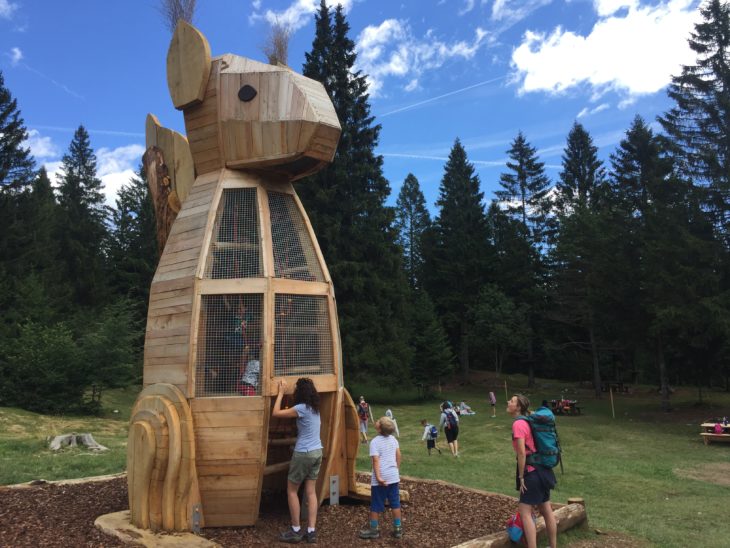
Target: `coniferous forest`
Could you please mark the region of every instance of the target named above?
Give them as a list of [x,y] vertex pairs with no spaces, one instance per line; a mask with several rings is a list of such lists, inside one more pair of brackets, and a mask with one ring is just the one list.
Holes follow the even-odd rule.
[[[394,207],[386,205],[392,193],[376,151],[381,127],[370,111],[366,75],[355,71],[356,52],[344,11],[320,3],[313,42],[301,72],[324,83],[344,129],[333,164],[296,186],[311,220],[335,284],[346,374],[349,379],[386,378],[387,384],[418,387],[425,393],[452,375],[467,381],[473,369],[512,374],[590,382],[600,398],[603,383],[619,381],[653,384],[661,391],[662,408],[669,409],[672,385],[687,385],[730,388],[730,5],[714,0],[703,5],[702,18],[689,39],[696,61],[674,76],[667,92],[674,106],[655,121],[637,115],[606,163],[601,161],[590,133],[577,121],[567,134],[558,179],[550,179],[529,137],[516,128],[494,198],[485,197],[467,151],[456,136],[442,175],[437,202],[430,211],[418,182],[418,164],[402,183]],[[103,390],[140,382],[148,291],[158,258],[154,215],[142,169],[119,193],[114,209],[106,207],[89,134],[81,124],[68,145],[59,179],[54,185],[29,152],[21,98],[14,97],[0,73],[0,405],[50,412],[69,411],[96,412]]]

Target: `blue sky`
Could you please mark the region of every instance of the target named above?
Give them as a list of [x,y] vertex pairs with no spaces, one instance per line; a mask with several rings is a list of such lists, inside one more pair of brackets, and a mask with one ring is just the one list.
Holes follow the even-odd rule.
[[[537,149],[550,177],[556,180],[567,133],[577,119],[591,132],[604,160],[614,150],[636,113],[651,122],[672,105],[665,95],[670,76],[695,60],[686,40],[699,18],[696,0],[343,0],[358,55],[358,68],[369,75],[372,111],[382,128],[377,152],[384,156],[384,170],[393,190],[391,205],[407,173],[417,176],[432,211],[446,159],[456,137],[460,138],[479,175],[488,201],[497,189],[510,143],[520,129]],[[170,35],[154,0],[0,0],[0,69],[30,132],[29,146],[38,162],[54,173],[79,123],[89,130],[109,201],[138,165],[144,149],[144,125],[147,112],[155,113],[163,125],[183,132],[182,114],[172,107],[166,86],[165,61]],[[288,64],[299,72],[314,37],[314,13],[320,0],[199,0],[193,24],[208,38],[213,56],[229,52],[264,61],[262,50],[271,22],[276,20],[292,29]]]

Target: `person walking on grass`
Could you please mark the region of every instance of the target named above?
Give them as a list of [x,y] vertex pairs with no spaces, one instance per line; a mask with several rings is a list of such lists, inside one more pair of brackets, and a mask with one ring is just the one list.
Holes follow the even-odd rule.
[[[315,487],[321,464],[323,447],[320,437],[320,432],[319,395],[312,380],[308,378],[300,378],[296,383],[294,394],[294,406],[287,409],[281,409],[283,396],[287,388],[286,381],[280,380],[278,393],[271,416],[277,418],[296,418],[297,430],[297,437],[289,469],[287,485],[287,497],[291,521],[291,527],[280,535],[279,541],[289,543],[298,543],[302,541],[316,544],[316,523],[318,503]],[[300,525],[300,504],[297,490],[304,481],[308,515],[308,526],[305,532]]]
[[371,441],[369,452],[372,462],[370,519],[369,526],[360,531],[359,537],[363,539],[375,539],[380,538],[379,515],[384,512],[386,498],[389,502],[393,517],[393,536],[397,539],[402,538],[401,508],[399,493],[399,472],[401,461],[401,454],[398,441],[393,435],[395,428],[392,420],[387,417],[383,417],[374,423],[378,435]]
[[374,422],[369,404],[366,402],[364,396],[360,396],[357,410],[359,421],[359,427],[361,439],[361,443],[366,444],[368,443],[368,438],[367,434],[369,421]]
[[432,424],[428,423],[426,419],[421,419],[421,426],[424,427],[424,432],[422,437],[422,441],[425,441],[427,447],[428,455],[431,456],[432,449],[436,449],[440,455],[442,454],[441,450],[437,444],[438,429]]
[[455,458],[459,456],[458,446],[459,424],[459,419],[457,415],[453,410],[450,402],[446,401],[440,405],[441,412],[439,428],[445,432],[446,439],[452,454]]
[[528,415],[530,402],[526,396],[519,394],[512,396],[507,405],[506,412],[515,419],[512,426],[512,442],[517,461],[516,474],[516,489],[520,492],[518,509],[522,522],[524,535],[528,548],[536,548],[537,544],[536,527],[532,517],[532,506],[537,506],[544,519],[551,548],[557,548],[557,526],[550,502],[550,490],[555,486],[556,482],[552,469],[546,468],[537,464],[533,465],[527,464],[530,455],[536,452],[536,447],[530,425],[527,421],[518,417]]

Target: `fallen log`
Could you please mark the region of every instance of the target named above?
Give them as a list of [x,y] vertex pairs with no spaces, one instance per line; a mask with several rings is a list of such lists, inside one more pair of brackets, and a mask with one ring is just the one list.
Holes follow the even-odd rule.
[[[554,510],[554,514],[557,524],[558,533],[563,532],[576,526],[584,522],[587,516],[584,504],[573,503]],[[495,533],[460,544],[453,548],[508,548],[513,545],[509,538],[506,530],[501,532]],[[541,516],[536,523],[538,537],[545,534],[545,521]]]

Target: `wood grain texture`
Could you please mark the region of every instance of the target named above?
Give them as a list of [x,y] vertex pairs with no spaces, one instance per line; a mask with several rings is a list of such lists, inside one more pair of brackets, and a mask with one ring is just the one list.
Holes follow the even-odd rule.
[[200,32],[185,21],[180,20],[177,26],[168,51],[167,60],[167,77],[168,87],[173,104],[176,108],[181,109],[201,101],[204,96],[210,72],[211,60],[210,47],[206,39]]

